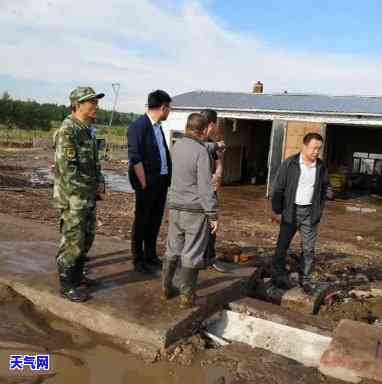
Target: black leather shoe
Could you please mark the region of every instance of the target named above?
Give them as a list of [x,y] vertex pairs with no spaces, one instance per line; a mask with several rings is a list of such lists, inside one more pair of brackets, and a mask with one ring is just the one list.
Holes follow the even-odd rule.
[[154,273],[147,265],[140,263],[134,265],[134,270],[139,273],[141,273],[147,275],[153,275]]
[[272,281],[274,285],[278,288],[282,289],[287,290],[294,288],[295,286],[290,280],[288,275],[277,275],[272,277]]
[[151,268],[152,267],[159,269],[162,269],[162,261],[157,258],[156,259],[152,259],[148,260],[148,264]]
[[152,260],[148,260],[147,263],[149,267],[149,268],[153,268],[159,270],[157,269],[161,270],[163,266],[162,262],[158,259],[150,259]]
[[73,302],[82,302],[86,301],[90,298],[89,294],[80,291],[75,288],[62,288],[61,291],[60,290],[62,296]]
[[81,291],[77,289],[78,283],[78,265],[70,267],[65,267],[59,264],[58,263],[59,280],[61,288],[60,291],[61,295],[67,299],[74,302],[84,302],[90,298],[89,294]]

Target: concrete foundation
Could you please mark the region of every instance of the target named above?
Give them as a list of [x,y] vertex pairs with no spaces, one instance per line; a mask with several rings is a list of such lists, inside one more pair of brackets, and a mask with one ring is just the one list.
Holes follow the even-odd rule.
[[253,347],[262,348],[299,362],[308,367],[319,367],[321,356],[328,347],[331,341],[330,337],[299,329],[244,314],[231,311],[223,311],[220,319],[208,327],[208,331],[213,334],[226,340],[245,343]]
[[[160,276],[147,277],[134,271],[129,251],[130,242],[101,237],[97,239],[90,253],[91,261],[87,263],[91,277],[99,281],[99,286],[91,290],[92,299],[85,303],[74,303],[60,297],[55,263],[56,239],[46,240],[50,237],[56,237],[56,232],[51,228],[33,223],[33,230],[44,234],[44,241],[0,241],[0,283],[10,287],[42,309],[50,312],[59,317],[111,337],[132,351],[153,359],[163,349],[195,332],[206,318],[222,308],[231,301],[244,297],[256,273],[256,268],[247,268],[235,265],[229,273],[223,274],[204,270],[200,275],[197,292],[203,299],[203,304],[190,310],[179,310],[179,297],[168,301],[161,300],[161,285]],[[28,233],[28,222],[24,227],[26,239],[31,237]]]

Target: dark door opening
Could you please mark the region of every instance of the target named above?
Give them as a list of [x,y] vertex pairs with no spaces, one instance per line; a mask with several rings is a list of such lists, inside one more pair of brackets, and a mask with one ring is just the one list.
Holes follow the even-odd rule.
[[348,125],[332,124],[328,124],[326,132],[326,141],[325,156],[329,172],[330,179],[332,186],[337,194],[343,194],[351,197],[369,194],[377,194],[382,195],[382,127]]
[[267,181],[268,169],[268,158],[270,147],[270,142],[272,127],[272,121],[236,119],[236,123],[234,120],[228,120],[224,125],[224,138],[226,145],[226,151],[224,157],[224,171],[223,180],[225,184],[230,184],[235,183],[264,185]]

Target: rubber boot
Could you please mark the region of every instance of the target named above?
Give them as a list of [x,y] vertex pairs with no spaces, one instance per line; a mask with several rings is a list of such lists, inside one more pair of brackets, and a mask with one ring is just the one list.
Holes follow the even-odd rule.
[[171,261],[165,260],[163,264],[162,275],[162,296],[164,300],[168,300],[174,297],[179,293],[175,287],[173,285],[172,281],[176,271],[177,267],[177,260],[173,261]]
[[181,276],[182,282],[180,288],[180,309],[187,309],[191,308],[195,306],[196,298],[197,298],[195,292],[196,286],[199,270],[192,268],[182,268],[181,272]]
[[84,302],[90,298],[88,294],[84,292],[79,291],[76,286],[77,275],[76,277],[77,270],[75,267],[65,268],[59,265],[58,268],[59,276],[59,280],[61,288],[60,291],[62,296],[73,302]]
[[75,282],[76,286],[85,285],[83,286],[90,287],[94,287],[98,285],[98,283],[96,280],[89,278],[86,274],[84,267],[85,261],[85,257],[80,257],[77,261],[75,267],[76,270],[75,275]]

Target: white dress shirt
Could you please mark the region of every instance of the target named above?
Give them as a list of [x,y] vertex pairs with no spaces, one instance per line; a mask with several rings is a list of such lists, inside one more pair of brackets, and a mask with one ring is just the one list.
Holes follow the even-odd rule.
[[302,154],[300,154],[299,161],[301,173],[299,180],[297,189],[296,193],[295,204],[300,205],[311,205],[313,197],[314,191],[314,187],[316,176],[317,163],[316,161],[313,163],[308,165],[304,163]]
[[152,124],[157,144],[159,149],[161,161],[161,170],[160,174],[162,175],[166,175],[168,174],[168,170],[167,159],[166,150],[161,129],[161,125],[160,123],[153,120],[151,116],[147,112],[147,115],[149,118]]

